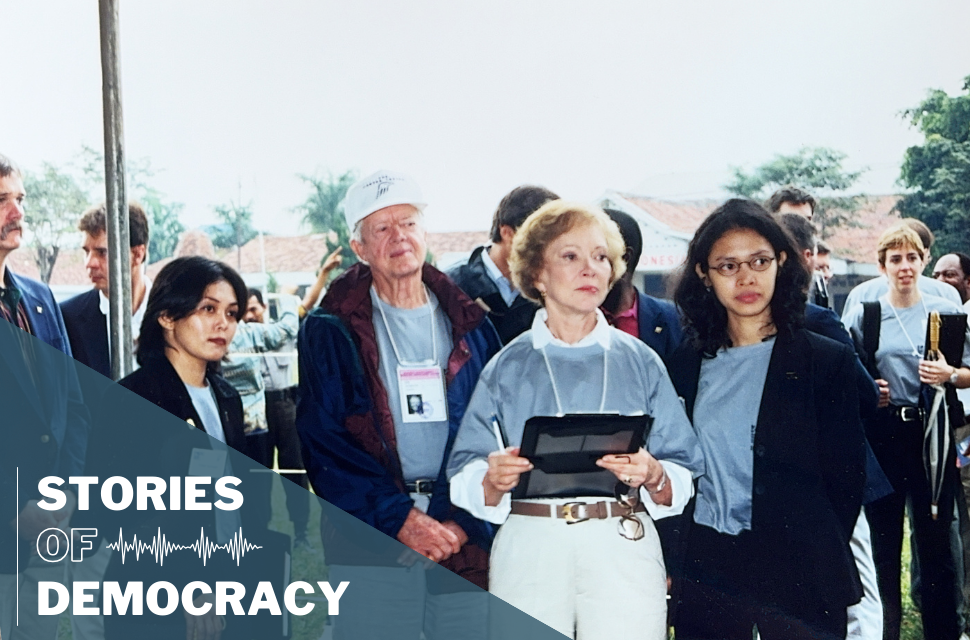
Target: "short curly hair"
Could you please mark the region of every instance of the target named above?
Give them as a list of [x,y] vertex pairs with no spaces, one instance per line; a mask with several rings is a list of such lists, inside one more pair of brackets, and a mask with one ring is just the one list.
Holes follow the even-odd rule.
[[607,242],[607,256],[611,265],[610,288],[624,274],[626,267],[623,257],[625,246],[618,227],[601,208],[583,203],[554,200],[548,202],[527,218],[515,235],[509,260],[513,283],[527,299],[543,305],[543,300],[536,286],[536,279],[544,265],[545,250],[556,239],[580,225],[598,225],[603,232]]

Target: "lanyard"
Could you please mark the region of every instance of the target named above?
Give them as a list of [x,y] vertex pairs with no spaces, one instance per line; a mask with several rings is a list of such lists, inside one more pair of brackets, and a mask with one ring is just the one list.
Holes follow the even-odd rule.
[[[900,326],[900,327],[911,347],[913,351],[912,356],[921,357],[916,346],[909,334],[900,318],[896,309],[889,301],[887,297],[887,302],[893,311],[895,318]],[[921,295],[920,300],[925,316],[928,317],[928,313]],[[924,328],[924,334],[925,332],[925,326]]]
[[[413,365],[422,363],[412,363],[406,362],[402,359],[392,332],[386,317],[383,303],[379,295],[375,295],[376,302],[384,325],[390,340],[391,345],[397,361],[400,365]],[[435,327],[434,308],[432,304],[430,292],[425,284],[425,290],[428,301],[429,312],[431,328],[431,334],[433,354],[432,363],[438,364],[438,356]]]
[[[565,415],[558,390],[554,374],[546,352],[546,348],[544,346],[541,350],[551,382],[556,403],[559,417]],[[608,375],[608,350],[604,348],[603,355],[603,364],[604,368],[603,377],[603,386],[600,406],[597,413],[604,413],[607,389]]]

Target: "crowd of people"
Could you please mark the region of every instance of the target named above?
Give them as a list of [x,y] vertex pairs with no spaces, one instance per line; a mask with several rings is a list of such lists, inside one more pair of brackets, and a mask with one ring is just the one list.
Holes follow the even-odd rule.
[[[970,528],[957,454],[968,445],[958,437],[966,420],[957,390],[970,388],[970,256],[943,255],[927,279],[932,233],[918,220],[902,220],[885,231],[873,249],[882,276],[854,288],[840,318],[831,308],[829,254],[811,224],[816,200],[796,187],[780,190],[765,203],[728,199],[696,229],[670,302],[643,294],[633,282],[644,245],[637,221],[624,212],[561,199],[544,187],[520,186],[501,199],[488,243],[446,274],[425,262],[424,196],[412,177],[382,170],[352,185],[342,206],[358,261],[325,288],[340,251],[324,259],[319,278],[302,300],[282,295],[273,323],[260,290],[248,289],[232,267],[200,257],[174,259],[150,282],[141,272],[149,231],[140,207],[130,206],[133,330],[139,368],[119,383],[222,443],[282,472],[295,543],[306,546],[309,496],[306,489],[467,580],[435,585],[396,558],[377,558],[324,521],[322,528],[331,582],[353,574],[356,589],[395,594],[407,615],[390,618],[345,609],[354,629],[334,627],[335,637],[447,637],[456,626],[485,629],[497,620],[469,618],[467,602],[482,602],[481,587],[571,638],[666,637],[672,626],[678,639],[819,638],[900,638],[903,523],[907,510],[913,535],[913,587],[926,639],[957,640],[970,623],[962,537]],[[109,358],[105,208],[85,212],[80,225],[92,290],[58,306],[45,286],[14,274],[3,262],[21,241],[24,189],[17,165],[0,155],[0,313],[28,354],[27,332],[107,376]],[[520,497],[515,490],[536,465],[521,449],[528,420],[574,414],[650,416],[650,429],[631,451],[606,454],[595,462],[614,491]],[[64,454],[37,475],[81,473],[89,420],[80,398],[93,407],[99,390],[68,381],[67,404],[35,424]],[[232,626],[215,614],[185,615],[148,627],[125,620],[74,622],[74,638],[232,637]],[[924,434],[934,391],[945,395],[946,438],[933,474],[925,463]],[[17,506],[25,541],[70,512],[50,515],[28,500]],[[944,316],[945,349],[928,354],[925,337],[931,312]],[[81,565],[98,576],[125,573],[103,545],[97,561]],[[252,490],[257,521],[269,522],[268,482]],[[32,578],[0,563],[0,585]],[[126,436],[94,429],[90,441],[101,446]],[[10,610],[0,607],[0,637],[10,637]]]

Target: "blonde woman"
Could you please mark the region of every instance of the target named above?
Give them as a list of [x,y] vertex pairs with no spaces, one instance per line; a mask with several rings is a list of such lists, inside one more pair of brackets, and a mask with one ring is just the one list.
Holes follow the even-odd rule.
[[[928,313],[960,314],[964,311],[954,302],[920,292],[919,278],[925,265],[925,251],[919,235],[903,223],[889,228],[879,239],[877,251],[879,269],[887,278],[889,291],[878,300],[878,346],[873,355],[883,397],[875,428],[870,428],[872,447],[895,492],[866,506],[866,513],[871,525],[878,583],[884,609],[885,639],[900,637],[901,605],[900,576],[904,510],[910,501],[910,525],[915,537],[922,588],[921,608],[924,635],[928,638],[957,638],[960,634],[957,610],[956,574],[949,545],[949,533],[954,511],[953,505],[960,483],[953,445],[947,452],[944,478],[935,515],[930,504],[932,491],[923,467],[923,419],[917,407],[921,384],[952,384],[960,389],[970,386],[970,370],[956,362],[923,360]],[[846,317],[846,324],[859,344],[866,344],[864,305],[857,305]],[[964,341],[962,362],[970,363],[970,335]]]
[[[597,207],[554,200],[529,217],[515,236],[510,263],[514,282],[524,295],[542,305],[530,330],[506,346],[484,369],[461,425],[448,467],[453,503],[501,527],[492,548],[489,591],[568,636],[586,640],[629,637],[666,638],[666,574],[660,545],[652,519],[680,513],[693,493],[692,479],[704,470],[698,443],[659,357],[642,342],[609,326],[599,308],[611,287],[624,272],[623,241],[615,224]],[[614,474],[632,500],[640,501],[632,514],[639,526],[620,516],[628,512],[613,500],[585,496],[514,502],[509,494],[532,464],[518,453],[525,423],[531,417],[573,413],[647,414],[655,418],[648,439],[635,455],[606,455],[596,463]],[[578,509],[590,519],[570,525],[565,503],[586,503]],[[493,429],[493,419],[502,425],[512,446],[499,451]]]

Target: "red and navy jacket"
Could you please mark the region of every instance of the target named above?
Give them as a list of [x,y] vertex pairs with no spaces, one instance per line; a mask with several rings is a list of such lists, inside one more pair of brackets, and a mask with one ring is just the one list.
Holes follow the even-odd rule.
[[[371,270],[366,264],[356,264],[332,284],[320,307],[307,317],[299,333],[300,390],[297,419],[309,481],[320,497],[390,536],[396,537],[413,505],[404,482],[388,395],[379,375],[379,353],[372,319]],[[451,505],[444,468],[469,400],[485,363],[501,348],[500,339],[483,311],[440,271],[425,263],[421,277],[451,321],[454,346],[448,360],[446,375],[449,427],[449,437],[427,514],[440,521],[455,520],[465,531],[471,542],[487,552],[494,532],[492,526]]]

